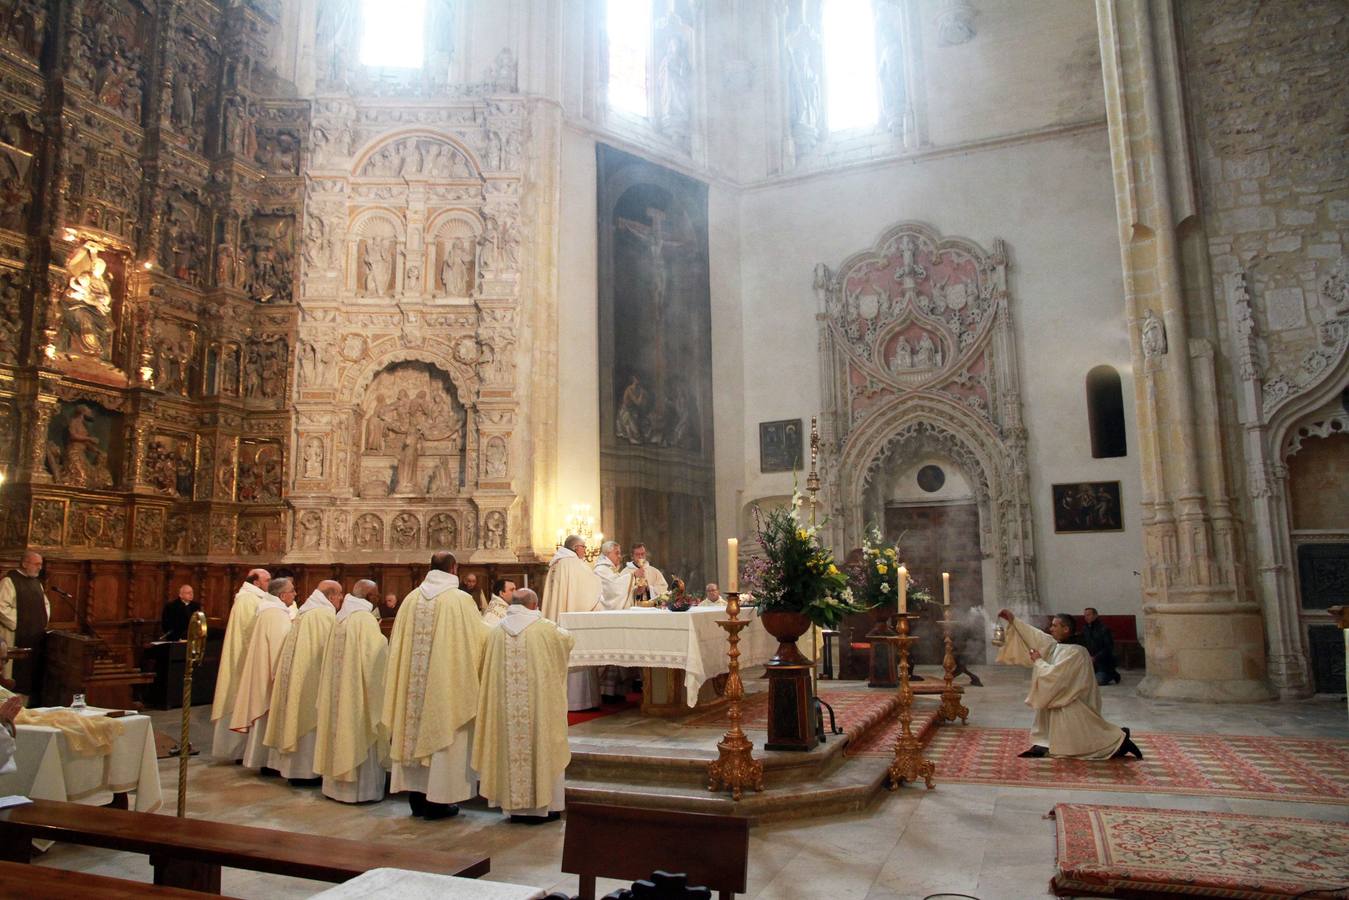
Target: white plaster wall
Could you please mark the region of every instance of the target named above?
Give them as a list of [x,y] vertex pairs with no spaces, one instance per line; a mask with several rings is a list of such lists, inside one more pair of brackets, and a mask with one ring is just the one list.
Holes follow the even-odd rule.
[[[791,491],[792,475],[758,473],[757,426],[759,421],[810,416],[820,408],[816,303],[811,287],[813,266],[820,261],[835,267],[851,253],[869,247],[884,229],[900,220],[922,220],[948,235],[962,235],[990,248],[994,237],[1006,240],[1009,254],[1009,284],[1023,386],[1041,603],[1048,609],[1076,610],[1089,603],[1107,612],[1141,613],[1136,575],[1141,562],[1138,455],[1110,461],[1091,458],[1085,404],[1084,375],[1093,366],[1106,363],[1120,369],[1127,397],[1132,389],[1106,130],[1102,127],[972,152],[926,157],[754,188],[742,194],[741,269],[744,327],[744,449],[740,471],[718,471],[719,478],[743,479],[746,500]],[[1054,535],[1050,484],[1077,480],[1120,480],[1122,487],[1126,531],[1112,534]],[[1126,414],[1131,450],[1138,445],[1133,410],[1128,404]]]

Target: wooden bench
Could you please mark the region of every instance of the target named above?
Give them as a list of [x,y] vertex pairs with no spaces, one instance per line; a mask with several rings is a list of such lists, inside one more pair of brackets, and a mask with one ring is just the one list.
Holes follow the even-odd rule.
[[653,871],[685,873],[688,883],[719,892],[721,900],[729,900],[734,893],[747,891],[749,824],[746,818],[586,803],[567,803],[562,872],[579,875],[579,900],[595,900],[597,876],[634,881],[651,877]]
[[374,868],[389,867],[474,878],[488,873],[491,859],[474,854],[405,849],[398,846],[153,814],[53,801],[38,800],[26,805],[0,810],[0,859],[23,863],[31,860],[33,839],[49,840],[150,855],[155,884],[220,894],[221,866],[340,883]]
[[142,898],[177,898],[181,900],[204,900],[208,895],[195,891],[41,866],[0,861],[0,897],[22,897],[26,900],[64,900],[95,897],[105,900],[138,900]]

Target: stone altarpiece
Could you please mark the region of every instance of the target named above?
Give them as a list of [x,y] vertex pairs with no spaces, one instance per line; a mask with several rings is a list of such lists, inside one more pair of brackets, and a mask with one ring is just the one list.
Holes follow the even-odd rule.
[[[303,183],[299,176],[308,133],[307,103],[276,98],[293,93],[272,74],[268,43],[280,10],[265,0],[226,5],[196,0],[63,0],[51,3],[7,0],[0,5],[0,298],[5,325],[0,342],[0,466],[7,473],[0,540],[6,553],[31,545],[53,558],[87,559],[113,577],[125,560],[275,558],[286,550],[285,474],[289,455],[288,389],[295,321],[292,298]],[[120,619],[132,609],[92,609],[98,619]]]
[[827,540],[838,550],[860,546],[868,524],[883,525],[885,497],[881,496],[879,474],[920,458],[941,457],[960,470],[973,488],[978,506],[986,595],[1022,614],[1039,612],[1027,456],[1027,435],[1022,421],[1020,384],[1007,285],[1007,254],[1002,240],[995,241],[991,253],[965,238],[945,237],[926,225],[905,222],[886,231],[873,247],[850,256],[835,272],[822,263],[816,270],[822,382],[821,471],[826,474],[822,499],[829,516]]

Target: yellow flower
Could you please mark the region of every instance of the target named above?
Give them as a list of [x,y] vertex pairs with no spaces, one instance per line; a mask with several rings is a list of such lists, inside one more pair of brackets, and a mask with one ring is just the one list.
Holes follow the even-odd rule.
[[892,548],[887,548],[885,552],[887,556],[893,559],[897,556],[896,551]]
[[828,572],[830,575],[834,575],[838,574],[838,570],[835,564],[831,563],[828,568]]
[[877,570],[878,574],[882,575],[886,575],[888,572],[888,567],[884,565],[878,565]]
[[806,540],[808,537],[807,532],[803,529],[797,529],[797,536],[799,540]]

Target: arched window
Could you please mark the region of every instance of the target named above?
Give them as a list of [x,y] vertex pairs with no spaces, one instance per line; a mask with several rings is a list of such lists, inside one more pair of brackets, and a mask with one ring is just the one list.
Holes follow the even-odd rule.
[[1116,369],[1106,364],[1091,369],[1086,376],[1086,390],[1092,452],[1093,458],[1111,458],[1127,456],[1127,443],[1121,378]]
[[650,115],[649,89],[650,62],[652,41],[652,0],[608,0],[606,7],[605,33],[607,46],[607,100],[611,108],[645,118]]
[[880,106],[876,45],[876,24],[873,0],[823,0],[821,11],[825,85],[826,90],[825,115],[830,132],[874,127],[879,120]]
[[423,52],[426,11],[426,0],[362,0],[361,8],[362,16],[359,61],[366,66],[385,68],[421,69],[423,63]]

